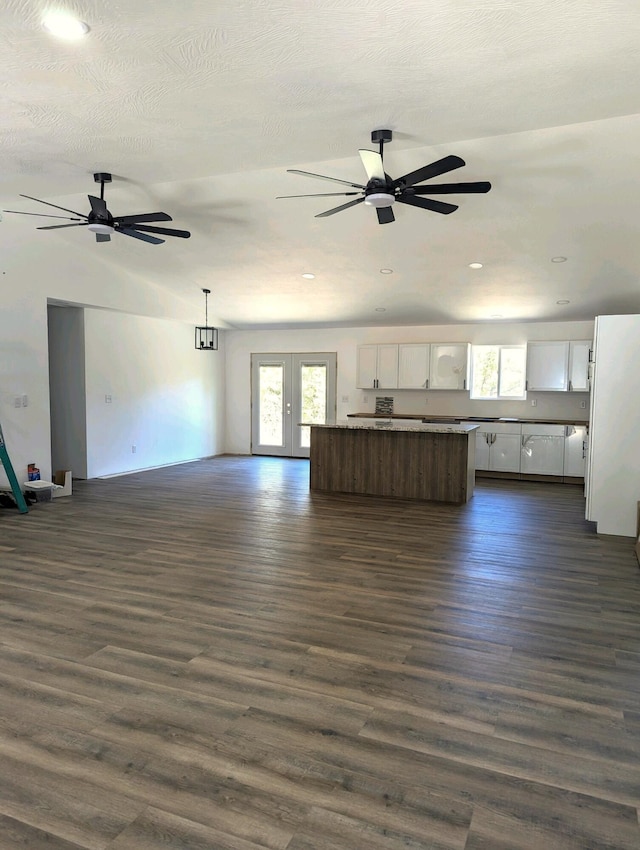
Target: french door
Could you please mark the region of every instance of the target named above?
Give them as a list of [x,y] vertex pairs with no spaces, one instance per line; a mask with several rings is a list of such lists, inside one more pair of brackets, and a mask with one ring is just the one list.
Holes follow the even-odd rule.
[[337,360],[336,353],[284,353],[280,354],[251,354],[252,382],[252,454],[297,457],[309,457],[310,437],[310,427],[299,423],[324,424],[335,421],[336,401],[336,380]]

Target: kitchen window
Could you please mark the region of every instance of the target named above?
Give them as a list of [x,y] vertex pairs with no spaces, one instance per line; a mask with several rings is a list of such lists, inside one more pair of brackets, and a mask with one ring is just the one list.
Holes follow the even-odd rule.
[[471,387],[470,398],[480,400],[523,400],[526,396],[526,345],[472,345],[471,358]]

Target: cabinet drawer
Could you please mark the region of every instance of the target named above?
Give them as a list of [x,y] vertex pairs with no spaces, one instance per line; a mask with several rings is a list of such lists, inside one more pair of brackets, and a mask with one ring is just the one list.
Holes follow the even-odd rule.
[[507,423],[495,421],[493,422],[481,422],[476,432],[477,433],[513,434],[520,435],[521,433],[521,427],[520,423]]
[[535,435],[538,436],[552,436],[565,437],[565,426],[563,425],[548,424],[522,423],[521,426],[521,432],[523,436]]

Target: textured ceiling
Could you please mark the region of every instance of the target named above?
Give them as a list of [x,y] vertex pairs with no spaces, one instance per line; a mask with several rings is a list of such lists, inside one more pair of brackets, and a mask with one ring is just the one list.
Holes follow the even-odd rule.
[[[443,0],[290,0],[71,2],[63,5],[91,25],[89,36],[76,44],[53,40],[39,25],[48,2],[4,2],[0,9],[1,207],[36,212],[39,204],[17,197],[22,193],[84,211],[96,170],[115,174],[106,198],[114,214],[164,209],[194,236],[155,247],[122,237],[97,245],[85,230],[35,231],[37,219],[4,214],[0,235],[2,256],[24,248],[26,236],[39,243],[38,258],[46,257],[46,240],[62,240],[70,251],[91,252],[97,266],[148,278],[200,306],[202,286],[212,289],[211,304],[217,319],[236,327],[440,323],[491,320],[586,319],[603,312],[640,312],[639,249],[640,192],[636,186],[640,156],[640,7],[637,0]],[[374,211],[362,205],[322,220],[313,216],[341,202],[339,198],[275,199],[277,195],[333,191],[333,185],[285,172],[293,167],[365,183],[357,148],[369,147],[372,128],[393,128],[395,141],[385,150],[385,168],[394,178],[449,153],[464,157],[468,166],[452,174],[451,181],[491,180],[490,194],[455,197],[461,208],[450,217],[396,205],[396,223],[378,226]],[[474,259],[485,263],[479,272],[467,268]],[[566,264],[549,263],[556,254],[568,257]],[[310,283],[300,277],[307,270],[317,275]]]

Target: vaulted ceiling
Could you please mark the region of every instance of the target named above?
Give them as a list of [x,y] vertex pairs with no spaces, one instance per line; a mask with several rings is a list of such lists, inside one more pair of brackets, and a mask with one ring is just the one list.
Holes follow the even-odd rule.
[[[220,322],[237,328],[590,319],[599,313],[640,312],[640,190],[640,7],[635,0],[460,0],[248,0],[60,3],[90,25],[89,35],[77,43],[55,40],[40,27],[49,2],[5,0],[0,9],[0,99],[2,154],[0,205],[3,209],[48,212],[22,193],[86,213],[96,170],[114,173],[105,195],[114,215],[163,209],[193,237],[152,246],[119,235],[101,245],[83,228],[38,232],[35,226],[56,221],[4,213],[0,228],[0,249],[4,258],[37,243],[37,261],[46,263],[48,245],[55,240],[106,269],[151,279],[201,308],[203,286],[211,289],[210,308]],[[374,210],[362,204],[326,218],[314,217],[349,198],[275,199],[279,195],[341,191],[348,188],[286,172],[296,168],[359,183],[367,182],[357,149],[371,147],[371,130],[392,128],[395,140],[385,148],[385,168],[393,178],[452,153],[468,163],[439,182],[491,180],[490,194],[450,196],[460,209],[448,216],[396,203],[394,224],[378,225]]]

